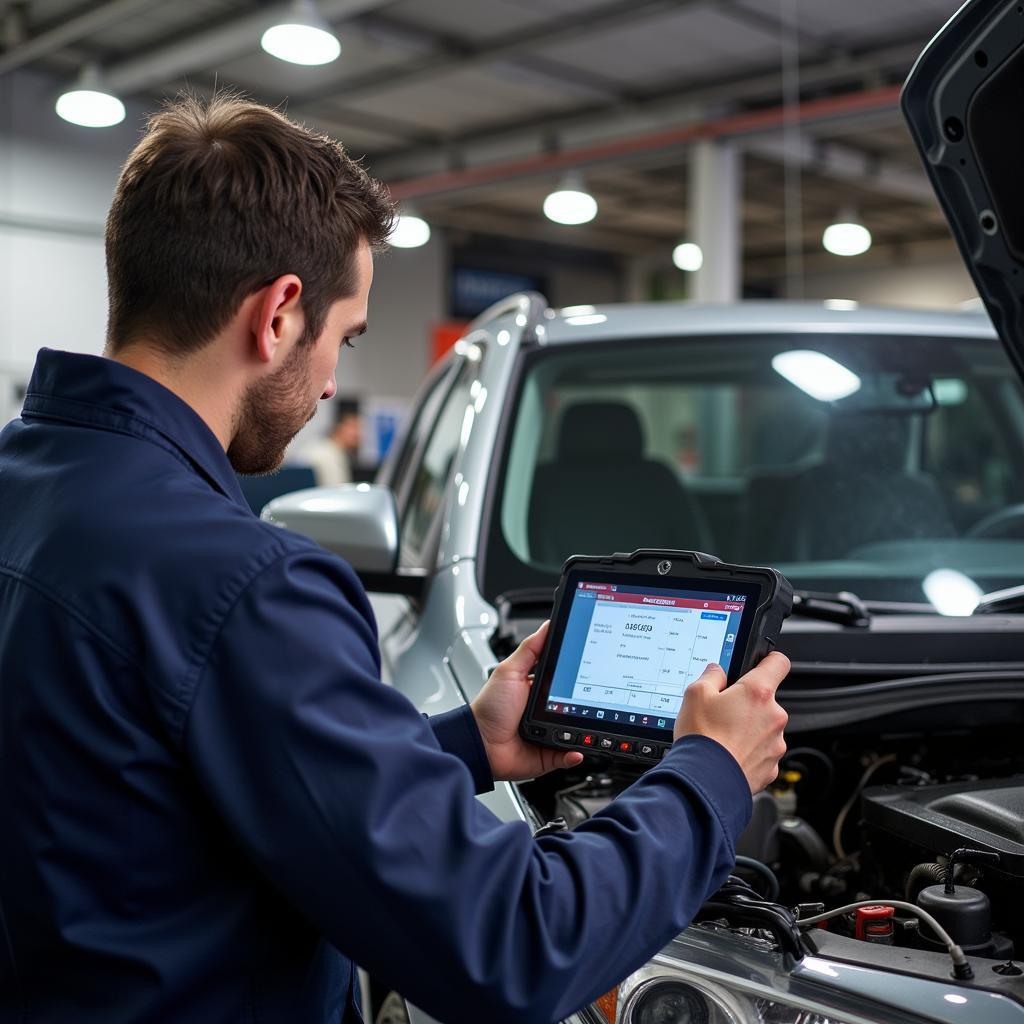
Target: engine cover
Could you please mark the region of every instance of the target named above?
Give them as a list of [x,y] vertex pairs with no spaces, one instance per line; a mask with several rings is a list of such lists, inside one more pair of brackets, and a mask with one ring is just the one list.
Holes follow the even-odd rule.
[[955,783],[914,788],[892,785],[866,789],[862,795],[862,818],[866,829],[883,831],[933,855],[948,854],[960,846],[998,853],[1000,860],[996,873],[1024,881],[1024,775],[1005,779]]

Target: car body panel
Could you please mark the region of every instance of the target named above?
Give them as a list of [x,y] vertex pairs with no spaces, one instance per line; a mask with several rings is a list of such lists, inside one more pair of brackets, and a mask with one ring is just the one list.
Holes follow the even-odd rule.
[[1015,123],[1019,110],[1019,82],[1024,56],[1024,8],[1013,0],[972,0],[964,5],[934,38],[917,61],[905,85],[900,103],[914,140],[968,270],[1018,373],[1024,374],[1024,242],[1021,235],[1020,187],[1021,152]]

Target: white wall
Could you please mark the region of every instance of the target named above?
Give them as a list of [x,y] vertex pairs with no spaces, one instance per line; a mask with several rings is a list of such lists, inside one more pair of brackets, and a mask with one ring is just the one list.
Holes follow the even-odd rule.
[[841,270],[808,274],[804,282],[804,297],[810,299],[853,299],[863,304],[940,309],[956,308],[961,303],[977,297],[977,291],[963,264],[958,260],[945,260],[940,262],[923,262],[910,265]]
[[[99,354],[103,349],[106,325],[106,284],[103,251],[103,225],[121,165],[144,126],[145,109],[130,104],[125,123],[110,129],[87,129],[64,123],[52,108],[61,83],[29,71],[0,77],[0,423],[18,411],[11,394],[12,383],[26,380],[41,345]],[[344,352],[338,370],[339,391],[411,398],[427,370],[431,349],[430,329],[443,315],[446,255],[445,239],[438,237],[421,250],[397,250],[378,260],[370,310],[370,333]]]

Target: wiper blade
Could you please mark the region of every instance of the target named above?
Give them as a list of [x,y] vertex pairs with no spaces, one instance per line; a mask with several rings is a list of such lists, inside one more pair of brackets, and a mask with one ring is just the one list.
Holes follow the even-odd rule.
[[856,594],[846,591],[834,593],[806,591],[795,591],[791,615],[795,616],[833,622],[857,628],[869,628],[871,620],[871,616],[867,606]]
[[1024,584],[992,592],[982,596],[974,610],[973,614],[994,614],[1020,612],[1024,611]]

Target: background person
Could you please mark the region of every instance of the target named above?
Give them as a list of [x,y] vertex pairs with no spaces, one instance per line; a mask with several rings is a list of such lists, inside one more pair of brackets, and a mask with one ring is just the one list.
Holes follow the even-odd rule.
[[334,425],[327,435],[312,442],[304,451],[305,462],[313,469],[318,486],[336,486],[368,479],[368,474],[361,465],[359,457],[362,440],[362,420],[358,402],[352,399],[335,399],[333,403]]

